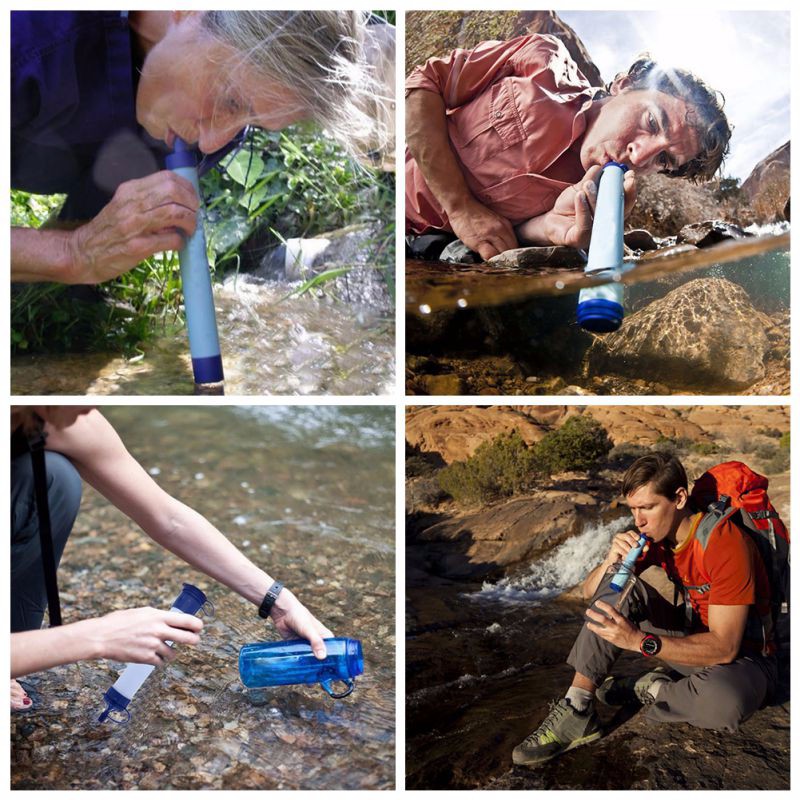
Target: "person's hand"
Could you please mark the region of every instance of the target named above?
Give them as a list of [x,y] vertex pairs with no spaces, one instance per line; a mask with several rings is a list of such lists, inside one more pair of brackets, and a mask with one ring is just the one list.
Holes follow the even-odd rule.
[[[640,535],[636,530],[629,530],[618,534],[613,538],[609,552],[605,560],[607,565],[611,565],[623,560],[627,556],[631,549],[638,546]],[[647,553],[650,545],[649,540],[644,546],[640,557]]]
[[517,238],[509,221],[471,197],[457,208],[448,210],[448,219],[454,233],[467,247],[479,253],[484,261],[504,251],[518,247]]
[[277,600],[271,610],[270,615],[280,635],[285,639],[295,636],[308,640],[317,659],[324,659],[326,655],[326,650],[323,638],[333,638],[333,633],[312,615],[310,611],[300,602],[292,592],[284,588],[280,593]]
[[199,643],[199,632],[203,626],[203,621],[192,615],[146,607],[113,612],[99,618],[76,623],[84,628],[79,632],[94,642],[96,656],[117,661],[148,664],[158,666],[175,658],[176,654],[167,642],[192,645]]
[[592,622],[587,623],[587,628],[601,638],[625,650],[638,651],[640,643],[643,637],[642,631],[608,603],[598,599],[594,605],[601,611],[595,610],[591,608],[586,610],[586,615]]
[[68,282],[94,284],[109,280],[131,269],[144,259],[158,252],[182,249],[185,235],[191,235],[195,230],[199,200],[191,182],[172,171],[165,170],[146,177],[125,182],[118,187],[112,199],[94,219],[72,232],[69,243],[72,265]]
[[[557,199],[553,209],[542,216],[542,228],[547,239],[552,244],[584,249],[589,246],[595,209],[597,200],[597,187],[602,169],[598,164],[588,170],[581,181],[565,189]],[[624,204],[624,217],[629,216],[635,204],[636,196],[635,175],[632,170],[628,170],[623,178]]]

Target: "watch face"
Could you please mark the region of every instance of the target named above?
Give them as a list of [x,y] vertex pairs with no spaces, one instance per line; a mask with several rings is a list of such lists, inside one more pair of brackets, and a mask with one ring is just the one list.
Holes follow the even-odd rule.
[[655,636],[648,636],[641,642],[641,651],[647,655],[654,656],[660,651],[660,642]]

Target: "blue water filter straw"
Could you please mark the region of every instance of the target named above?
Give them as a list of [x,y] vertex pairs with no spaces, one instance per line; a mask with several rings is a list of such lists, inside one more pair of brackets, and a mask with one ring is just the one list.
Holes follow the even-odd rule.
[[[129,663],[112,686],[105,692],[104,696],[107,706],[98,718],[98,722],[103,722],[113,713],[117,712],[126,714],[130,720],[130,713],[127,708],[136,693],[154,670],[155,666],[147,664]],[[171,611],[194,615],[203,607],[207,600],[206,595],[198,588],[185,582],[181,592],[171,607]],[[173,642],[167,642],[170,646]]]
[[204,213],[198,177],[196,152],[185,142],[177,137],[174,144],[174,152],[166,157],[166,167],[190,181],[200,199],[195,232],[189,237],[179,254],[179,258],[190,348],[195,384],[219,383],[224,379],[208,258],[203,223]]
[[[326,659],[317,659],[307,640],[293,640],[277,642],[260,642],[248,644],[242,647],[239,654],[239,670],[242,683],[248,688],[260,688],[284,685],[320,683],[330,696],[338,699],[349,695],[354,689],[354,677],[363,674],[363,655],[361,641],[342,637],[325,639]],[[333,681],[342,681],[346,687],[343,692],[334,692],[332,685]]]
[[578,323],[586,330],[597,333],[606,333],[619,329],[625,312],[622,304],[623,288],[619,280],[623,262],[624,204],[623,177],[628,168],[622,164],[611,161],[603,167],[600,177],[588,257],[585,272],[586,277],[602,277],[607,274],[611,282],[581,290],[578,298],[577,317]]
[[637,545],[631,548],[624,560],[619,570],[612,579],[610,585],[613,590],[618,593],[622,592],[629,577],[632,574],[635,563],[640,556],[647,541],[645,536],[640,535]]

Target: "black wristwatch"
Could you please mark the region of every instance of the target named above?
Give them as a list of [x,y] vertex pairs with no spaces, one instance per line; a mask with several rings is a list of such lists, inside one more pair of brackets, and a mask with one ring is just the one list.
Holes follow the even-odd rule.
[[662,645],[661,639],[657,635],[651,634],[646,634],[640,642],[639,648],[642,654],[647,657],[654,657],[660,652]]
[[284,587],[279,581],[275,581],[268,590],[258,610],[259,616],[264,619],[268,618],[272,608],[277,600],[278,596]]

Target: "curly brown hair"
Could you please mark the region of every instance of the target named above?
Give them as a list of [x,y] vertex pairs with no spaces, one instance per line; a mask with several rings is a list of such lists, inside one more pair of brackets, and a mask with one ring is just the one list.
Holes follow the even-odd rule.
[[676,169],[662,170],[662,174],[689,179],[696,182],[712,178],[728,154],[732,129],[723,110],[725,99],[721,92],[716,91],[690,71],[678,68],[661,68],[647,52],[638,57],[626,73],[618,75],[615,80],[627,76],[631,89],[657,90],[684,100],[690,108],[685,121],[698,135],[702,147],[697,156]]

